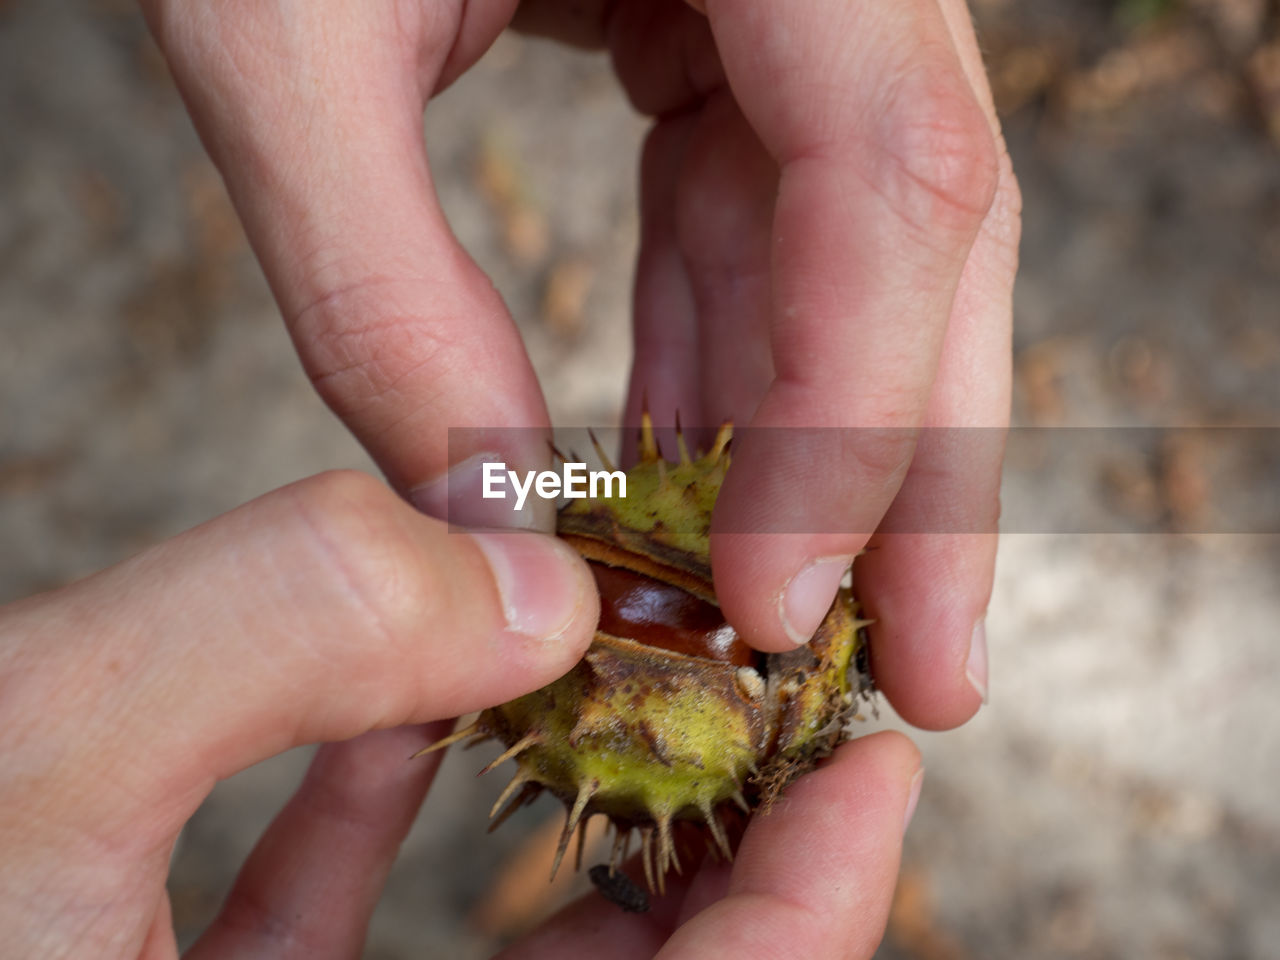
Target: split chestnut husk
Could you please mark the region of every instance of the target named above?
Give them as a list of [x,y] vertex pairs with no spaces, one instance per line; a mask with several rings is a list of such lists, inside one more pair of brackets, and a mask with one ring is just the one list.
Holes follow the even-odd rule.
[[787,653],[764,655],[745,645],[719,611],[711,578],[709,548],[710,513],[729,464],[730,426],[722,427],[708,453],[692,459],[681,436],[677,462],[662,459],[647,414],[641,429],[638,464],[627,473],[627,498],[573,500],[559,513],[558,532],[588,560],[601,591],[601,615],[595,638],[583,660],[564,676],[537,691],[482,712],[473,724],[428,749],[464,740],[498,739],[507,748],[484,772],[513,759],[518,771],[493,808],[494,826],[545,790],[564,801],[568,814],[552,870],[553,877],[572,838],[593,814],[605,814],[615,828],[610,874],[626,856],[632,835],[639,833],[645,874],[650,889],[663,890],[666,871],[678,865],[672,826],[685,820],[700,825],[725,857],[732,857],[725,818],[768,807],[789,783],[847,738],[860,701],[874,691],[867,667],[865,622],[849,589],[842,588],[809,644]]

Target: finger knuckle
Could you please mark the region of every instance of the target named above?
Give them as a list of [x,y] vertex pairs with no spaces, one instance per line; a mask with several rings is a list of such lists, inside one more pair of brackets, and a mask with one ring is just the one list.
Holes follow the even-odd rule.
[[890,89],[878,118],[878,139],[893,207],[912,225],[927,231],[945,230],[967,236],[977,230],[991,207],[999,181],[1000,158],[990,125],[966,80],[958,70],[921,65],[905,73]]
[[306,480],[294,490],[295,515],[310,547],[308,553],[321,589],[339,600],[343,617],[353,620],[353,628],[377,633],[394,648],[408,642],[438,613],[439,601],[428,557],[405,527],[409,508],[389,488],[370,475],[355,471],[331,471]]
[[872,428],[868,427],[842,431],[843,447],[842,458],[852,474],[873,478],[884,478],[894,486],[906,472],[914,453],[918,432],[912,428],[898,427]]
[[673,9],[669,5],[644,3],[614,3],[606,15],[604,34],[619,82],[635,109],[641,114],[656,117],[673,115],[694,104],[725,83],[722,61],[706,17],[684,6]]
[[[404,409],[410,389],[420,394],[422,383],[431,381],[433,372],[448,367],[457,351],[444,318],[430,316],[398,306],[406,300],[405,281],[373,277],[329,291],[295,313],[288,322],[307,373],[320,396],[341,417],[351,424],[381,424],[395,419],[396,411]],[[435,300],[428,290],[426,296],[408,295],[416,304]]]

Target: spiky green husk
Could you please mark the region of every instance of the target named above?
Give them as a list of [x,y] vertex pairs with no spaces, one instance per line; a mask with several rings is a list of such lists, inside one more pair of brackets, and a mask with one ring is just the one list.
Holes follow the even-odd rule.
[[[743,666],[672,652],[599,631],[583,661],[558,680],[534,692],[483,712],[475,723],[437,746],[467,738],[496,739],[508,747],[487,769],[514,758],[518,773],[494,806],[495,826],[545,789],[565,802],[568,814],[552,873],[557,869],[571,837],[595,813],[606,814],[616,829],[612,865],[625,856],[633,830],[641,834],[645,872],[651,888],[663,889],[666,870],[678,866],[671,827],[678,821],[700,821],[725,856],[732,855],[722,820],[725,807],[767,808],[792,779],[809,769],[844,737],[859,698],[872,689],[865,668],[865,632],[850,591],[842,589],[810,644],[791,652],[762,657],[756,666]],[[639,442],[640,462],[628,472],[626,500],[574,501],[560,513],[559,531],[588,558],[671,582],[714,602],[709,559],[710,514],[728,465],[729,428],[722,429],[709,453],[693,460],[680,440],[680,460],[672,464],[660,458],[647,417]]]
[[607,563],[616,561],[619,550],[633,555],[619,564],[633,568],[647,566],[637,572],[649,573],[653,569],[636,560],[648,561],[667,578],[714,602],[710,564],[710,526],[712,511],[729,464],[730,427],[720,429],[710,450],[696,460],[690,457],[682,436],[678,438],[680,458],[672,463],[661,458],[651,428],[643,429],[639,446],[639,461],[627,474],[628,495],[625,499],[573,500],[558,514],[557,533],[574,541],[585,555]]

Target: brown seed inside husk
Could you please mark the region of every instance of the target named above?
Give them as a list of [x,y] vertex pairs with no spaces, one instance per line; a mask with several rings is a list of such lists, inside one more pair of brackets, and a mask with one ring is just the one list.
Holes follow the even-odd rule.
[[742,641],[725,619],[719,608],[681,588],[632,571],[595,562],[589,562],[601,594],[600,631],[678,653],[744,666],[755,666],[760,655]]

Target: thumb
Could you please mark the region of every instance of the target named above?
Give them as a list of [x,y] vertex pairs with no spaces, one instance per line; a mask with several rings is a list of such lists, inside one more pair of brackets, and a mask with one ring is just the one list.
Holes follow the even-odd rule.
[[93,830],[110,832],[115,818],[131,844],[137,842],[138,796],[156,805],[156,829],[177,828],[215,781],[297,744],[348,739],[370,730],[458,715],[526,693],[566,672],[585,651],[597,619],[597,598],[588,569],[566,544],[535,533],[450,533],[444,523],[421,516],[376,479],[360,473],[336,471],[285,487],[78,584],[6,609],[0,624],[8,640],[0,650],[0,742],[34,789],[52,797],[83,797],[93,783]]

